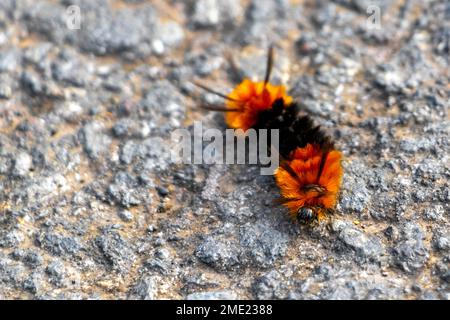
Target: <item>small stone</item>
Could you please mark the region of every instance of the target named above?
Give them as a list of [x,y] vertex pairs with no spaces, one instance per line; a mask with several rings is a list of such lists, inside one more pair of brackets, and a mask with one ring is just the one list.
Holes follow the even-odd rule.
[[436,231],[433,236],[433,244],[435,249],[443,252],[450,251],[450,232],[444,232]]
[[78,117],[83,113],[83,109],[81,105],[78,102],[74,101],[65,101],[61,103],[60,103],[55,106],[55,109],[56,113],[66,120],[69,121],[74,121],[78,120]]
[[20,62],[20,53],[15,49],[11,49],[9,50],[5,50],[1,52],[0,53],[0,72],[11,72],[17,70],[18,66]]
[[401,239],[395,247],[393,251],[394,259],[394,263],[401,268],[405,272],[413,274],[419,271],[424,266],[428,259],[429,253],[423,241],[425,237],[421,228],[417,224],[411,223],[407,223],[401,231]]
[[43,94],[44,92],[44,86],[40,79],[39,80],[38,76],[33,73],[27,71],[22,73],[20,81],[22,86],[32,94],[38,95],[39,96]]
[[[151,120],[150,125],[150,129],[156,132],[167,132],[175,128],[178,128],[185,116],[185,108],[183,102],[183,97],[177,88],[167,80],[160,80],[153,83],[151,87],[144,93],[144,97],[135,109],[140,115],[142,119],[147,119]],[[164,104],[164,108],[160,107]]]
[[170,252],[166,249],[162,248],[155,251],[154,257],[153,257],[149,259],[145,262],[145,266],[147,269],[155,271],[165,275],[176,270],[173,266]]
[[434,205],[436,206],[431,206],[426,208],[423,212],[423,216],[425,219],[434,221],[442,219],[445,212],[443,207],[441,206],[443,205]]
[[168,189],[160,186],[156,186],[156,190],[157,190],[159,195],[163,197],[167,196],[169,193]]
[[11,98],[12,94],[12,88],[8,84],[1,82],[0,83],[0,98],[3,99],[7,99]]
[[133,219],[133,215],[130,211],[126,210],[123,210],[119,211],[119,216],[123,221],[128,222],[132,221]]
[[196,26],[202,28],[215,27],[227,25],[235,23],[237,18],[243,15],[241,4],[238,0],[231,0],[227,1],[221,0],[201,0],[195,2],[192,18],[192,20]]
[[329,281],[331,278],[333,274],[333,270],[331,266],[327,264],[322,264],[314,268],[314,277],[321,281]]
[[[157,39],[163,43],[165,49],[166,48],[178,47],[185,37],[185,33],[181,25],[180,25],[174,21],[162,21],[156,25],[155,34],[157,35]],[[153,40],[153,44],[156,40]]]
[[283,288],[283,280],[281,275],[275,270],[273,270],[258,278],[253,282],[252,289],[254,295],[256,299],[262,300],[279,299],[283,299],[282,286]]
[[0,247],[12,248],[17,246],[25,240],[25,236],[24,235],[21,231],[17,230],[13,230],[9,231],[5,230],[6,231],[0,230]]
[[123,118],[118,121],[114,126],[112,130],[116,137],[122,137],[137,138],[142,139],[148,137],[151,131],[149,126],[147,122],[143,121],[137,121],[133,119],[127,118]]
[[240,245],[245,249],[244,259],[249,261],[252,264],[259,267],[266,268],[273,266],[278,259],[282,258],[286,254],[288,239],[287,235],[277,230],[266,224],[260,223],[248,223],[240,228]]
[[218,24],[220,19],[220,14],[218,6],[218,0],[199,0],[201,1],[196,1],[194,10],[193,19],[195,23],[199,26],[205,27],[214,26]]
[[146,276],[146,277],[141,278],[134,287],[130,290],[128,298],[132,300],[152,300],[156,299],[157,295],[157,286],[156,279],[150,276]]
[[86,61],[82,61],[79,57],[75,51],[69,50],[63,50],[58,58],[52,64],[52,73],[53,77],[56,81],[60,81],[65,83],[71,85],[78,87],[84,87],[89,81],[89,79],[93,71],[93,65]]
[[136,178],[130,174],[126,172],[119,172],[115,175],[113,183],[109,185],[106,192],[108,197],[110,198],[111,202],[115,202],[121,204],[123,207],[128,208],[131,206],[139,205],[142,201],[142,195],[137,188],[138,184]]
[[157,55],[162,55],[164,53],[165,49],[164,44],[160,39],[155,39],[157,40],[152,41],[152,46],[153,52]]
[[392,241],[396,241],[397,240],[399,236],[399,232],[398,232],[397,228],[396,228],[392,226],[388,226],[384,231],[385,236],[390,240]]
[[356,183],[350,186],[348,183],[346,183],[347,178],[344,177],[344,184],[342,196],[340,198],[339,205],[341,209],[345,212],[357,212],[361,213],[366,207],[370,199],[369,191],[364,184],[360,183]]
[[38,266],[42,265],[44,260],[43,259],[41,255],[36,251],[29,251],[25,254],[24,259],[24,263],[33,268],[37,268]]
[[239,258],[239,249],[236,243],[229,240],[211,237],[207,237],[197,248],[195,252],[196,257],[201,261],[210,266],[220,271],[234,269],[238,267],[240,263]]
[[63,263],[62,262],[57,260],[51,263],[46,267],[45,271],[48,276],[49,276],[50,282],[54,285],[58,287],[63,287],[66,283],[66,271]]
[[20,152],[16,157],[15,160],[12,174],[17,177],[24,177],[28,175],[30,170],[32,167],[32,158],[29,154],[24,152]]
[[38,293],[38,292],[43,285],[43,281],[41,273],[33,272],[29,277],[24,280],[23,285],[23,289],[30,292],[30,293],[34,294]]
[[45,233],[45,232],[38,235],[37,240],[38,244],[43,248],[49,252],[55,255],[60,256],[66,256],[75,255],[81,250],[82,246],[79,239],[75,237],[68,236],[64,236],[58,233]]
[[37,65],[46,59],[47,56],[49,52],[53,47],[53,44],[49,42],[40,42],[33,46],[27,47],[25,51],[24,52],[24,60],[29,63],[31,63]]
[[404,76],[400,71],[390,66],[386,68],[382,68],[375,73],[376,79],[376,83],[390,93],[398,93],[404,86],[405,81]]
[[374,236],[365,234],[364,232],[349,224],[344,224],[337,229],[340,229],[338,237],[347,247],[352,249],[356,253],[357,257],[363,260],[376,261],[380,261],[382,256],[385,254],[385,250],[380,239]]
[[104,263],[107,268],[120,273],[125,274],[128,272],[136,258],[136,256],[130,243],[127,242],[120,234],[115,231],[109,231],[105,230],[102,235],[96,237],[94,243],[98,249],[103,259]]
[[104,133],[104,127],[102,123],[98,122],[91,122],[84,126],[81,132],[81,140],[84,146],[85,150],[90,157],[94,159],[98,158],[101,154],[105,154],[108,150],[109,146],[111,142],[111,138]]

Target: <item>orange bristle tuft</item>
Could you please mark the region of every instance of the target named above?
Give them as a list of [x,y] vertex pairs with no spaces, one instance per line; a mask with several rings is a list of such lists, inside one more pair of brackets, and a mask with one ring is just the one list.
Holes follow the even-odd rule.
[[261,112],[272,108],[274,102],[279,99],[283,99],[284,105],[289,106],[292,102],[292,97],[286,94],[286,88],[282,85],[278,86],[263,82],[254,82],[245,78],[228,96],[229,99],[225,102],[228,108],[238,108],[242,112],[230,112],[226,114],[226,122],[229,127],[236,129],[242,129],[245,131],[254,126],[258,120],[258,116]]
[[339,151],[335,150],[328,151],[325,158],[322,171],[318,176],[321,161],[325,154],[318,145],[307,144],[304,148],[298,148],[294,150],[289,158],[288,163],[289,167],[296,173],[295,177],[281,166],[276,170],[275,175],[276,182],[279,187],[282,198],[287,199],[283,204],[289,209],[290,213],[293,217],[297,217],[298,210],[303,207],[315,208],[317,221],[323,218],[327,210],[334,208],[339,191],[343,173],[341,162],[342,155]]

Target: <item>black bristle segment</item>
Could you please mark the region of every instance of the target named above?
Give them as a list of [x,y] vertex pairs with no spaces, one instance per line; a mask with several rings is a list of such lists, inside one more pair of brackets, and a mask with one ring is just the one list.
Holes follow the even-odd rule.
[[255,129],[279,129],[279,149],[280,153],[283,157],[288,158],[290,153],[299,147],[303,148],[309,143],[319,145],[324,153],[334,148],[332,141],[319,126],[316,126],[310,116],[306,115],[302,115],[299,106],[294,103],[288,106],[284,105],[284,101],[280,99],[275,101],[271,109],[261,113],[255,126]]

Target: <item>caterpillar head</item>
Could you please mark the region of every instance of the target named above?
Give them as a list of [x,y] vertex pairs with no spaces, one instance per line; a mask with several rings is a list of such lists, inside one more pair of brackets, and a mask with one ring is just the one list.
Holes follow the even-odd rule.
[[296,219],[297,217],[297,221],[304,224],[308,224],[317,219],[317,216],[313,209],[309,207],[302,207],[298,209]]

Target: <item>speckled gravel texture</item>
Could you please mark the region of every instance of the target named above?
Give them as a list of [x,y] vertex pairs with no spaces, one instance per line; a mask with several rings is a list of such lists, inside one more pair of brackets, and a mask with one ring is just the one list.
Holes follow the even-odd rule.
[[[450,299],[450,165],[449,151],[450,1],[436,1],[338,0],[334,1],[258,0],[141,1],[137,0],[1,0],[0,5],[0,299]],[[170,133],[177,128],[187,128],[200,119],[205,127],[225,128],[222,115],[199,111],[198,104],[219,101],[188,82],[196,78],[222,92],[229,92],[240,75],[262,80],[264,73],[268,44],[273,43],[277,52],[272,82],[287,84],[290,94],[333,136],[344,157],[345,175],[336,214],[313,228],[292,223],[284,209],[271,204],[278,192],[272,176],[261,176],[256,165],[180,165],[172,162],[166,150],[171,146]],[[73,3],[81,9],[81,30],[68,30],[64,18],[65,8]],[[377,4],[382,11],[379,31],[367,24],[367,6]],[[228,56],[234,56],[235,67],[230,66]]]

